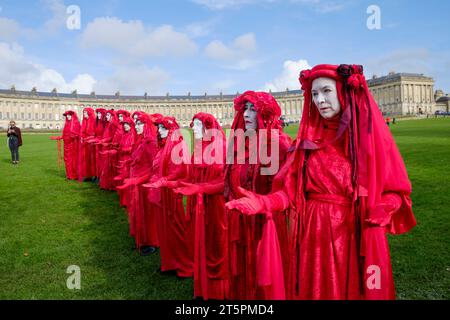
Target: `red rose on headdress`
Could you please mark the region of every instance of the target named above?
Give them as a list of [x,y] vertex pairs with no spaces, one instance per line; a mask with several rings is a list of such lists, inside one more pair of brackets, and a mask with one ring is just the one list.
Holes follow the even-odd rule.
[[311,70],[307,69],[308,70],[302,70],[300,73],[299,80],[301,84],[301,89],[304,91],[309,91],[309,89],[311,85],[310,77],[311,75]]

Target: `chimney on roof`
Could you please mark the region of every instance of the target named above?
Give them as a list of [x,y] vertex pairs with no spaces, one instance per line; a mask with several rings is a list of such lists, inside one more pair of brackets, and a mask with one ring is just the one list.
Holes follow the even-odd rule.
[[147,92],[145,92],[144,97],[145,100],[147,100],[148,96]]
[[191,92],[188,92],[187,96],[190,97],[191,97]]
[[96,97],[96,95],[95,91],[93,91],[89,94],[93,97]]
[[37,95],[37,91],[36,87],[33,87],[31,91],[31,93],[35,95],[36,93]]
[[120,91],[117,91],[115,94],[115,95],[118,99],[120,96]]
[[390,76],[395,74],[395,71],[390,71],[389,74]]
[[168,91],[166,94],[166,97],[169,97],[170,95],[170,93]]
[[372,78],[373,80],[377,78],[377,75],[375,74],[373,74]]
[[12,85],[10,90],[11,92],[11,93],[15,94],[16,92],[16,90],[15,85]]
[[72,96],[77,97],[78,97],[77,90],[73,90],[75,91],[72,91],[71,95],[72,93]]
[[56,96],[58,96],[57,90],[55,87],[52,91],[52,95],[53,94]]

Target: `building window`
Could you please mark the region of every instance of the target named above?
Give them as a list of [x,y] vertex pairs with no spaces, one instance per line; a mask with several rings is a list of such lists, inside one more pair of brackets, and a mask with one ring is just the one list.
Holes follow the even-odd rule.
[[0,114],[0,119],[3,119],[3,115],[1,111]]
[[48,115],[48,120],[52,120],[52,115],[50,112]]
[[32,118],[31,113],[28,113],[28,120],[32,120]]
[[38,120],[39,118],[38,113],[35,113],[35,120]]
[[10,119],[10,114],[8,111],[6,114],[7,119]]
[[25,117],[23,111],[21,114],[21,120],[24,120]]
[[45,115],[46,114],[42,113],[42,120],[45,120]]

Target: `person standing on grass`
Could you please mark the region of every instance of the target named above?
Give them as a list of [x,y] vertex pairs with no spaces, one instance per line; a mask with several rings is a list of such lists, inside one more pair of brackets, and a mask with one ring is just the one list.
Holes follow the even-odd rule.
[[8,145],[10,149],[11,153],[12,160],[12,164],[18,164],[19,162],[19,147],[22,146],[22,140],[21,131],[16,125],[15,121],[10,121],[7,133],[8,139]]

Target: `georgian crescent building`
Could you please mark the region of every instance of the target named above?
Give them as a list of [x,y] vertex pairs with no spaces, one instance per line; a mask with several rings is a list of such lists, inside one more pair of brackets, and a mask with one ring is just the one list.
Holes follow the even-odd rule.
[[[134,111],[141,110],[148,113],[159,113],[169,116],[174,116],[181,126],[187,126],[195,114],[200,111],[213,114],[223,126],[231,125],[234,115],[233,102],[238,93],[234,95],[211,95],[193,96],[189,94],[184,96],[172,96],[168,94],[164,96],[123,96],[118,92],[114,95],[79,94],[75,91],[70,94],[64,93],[58,93],[55,88],[52,92],[39,92],[35,87],[30,91],[19,91],[13,86],[9,89],[0,89],[0,128],[6,128],[10,120],[15,120],[20,128],[47,129],[62,129],[64,122],[62,115],[66,110],[75,110],[81,119],[82,109],[86,107]],[[394,115],[430,114],[448,104],[441,103],[447,97],[442,94],[434,94],[434,79],[419,74],[392,73],[380,78],[374,77],[368,81],[369,87],[383,114]],[[284,118],[293,121],[298,121],[301,117],[303,106],[303,95],[301,90],[286,91],[272,93],[280,105]],[[438,98],[439,103],[435,103]]]

